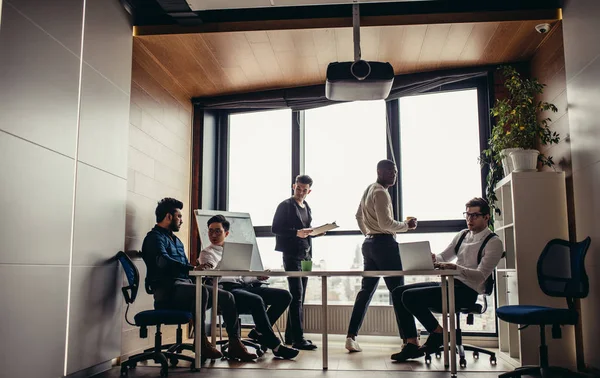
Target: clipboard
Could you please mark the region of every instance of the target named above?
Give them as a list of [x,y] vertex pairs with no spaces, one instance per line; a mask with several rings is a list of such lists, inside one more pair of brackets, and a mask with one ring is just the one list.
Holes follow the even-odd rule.
[[322,234],[328,231],[335,229],[339,227],[336,223],[335,220],[334,222],[325,224],[315,228],[313,228],[313,231],[308,235],[311,236],[317,236]]

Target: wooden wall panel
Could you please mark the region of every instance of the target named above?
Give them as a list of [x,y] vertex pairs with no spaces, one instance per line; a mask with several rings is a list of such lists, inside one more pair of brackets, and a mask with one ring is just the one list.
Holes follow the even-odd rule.
[[[552,155],[557,164],[570,175],[571,165],[571,160],[569,150],[561,145],[568,145],[568,114],[566,96],[566,78],[564,70],[565,63],[562,32],[562,23],[558,23],[546,40],[538,49],[532,59],[530,64],[531,76],[536,78],[542,83],[547,85],[539,100],[554,103],[559,109],[558,113],[546,112],[540,115],[542,117],[548,117],[552,118],[551,128],[555,128],[560,125],[561,139],[560,146],[541,146],[541,151],[546,154]],[[562,154],[558,155],[554,153],[560,150]]]
[[[158,200],[167,196],[177,198],[184,202],[184,223],[177,235],[187,247],[192,223],[190,198],[191,130],[191,118],[192,108],[189,94],[178,79],[167,68],[177,67],[173,59],[161,61],[151,54],[141,40],[134,39],[129,127],[129,151],[127,185],[126,250],[140,250],[146,233],[156,224],[154,213]],[[139,339],[139,329],[124,324],[121,356],[128,356],[152,345],[153,338]],[[141,289],[132,312],[133,313],[153,308],[153,299]],[[174,340],[175,327],[166,327],[163,331],[164,341]],[[140,260],[136,262],[142,275],[145,275],[144,263]],[[169,36],[171,42],[177,41],[178,36]]]

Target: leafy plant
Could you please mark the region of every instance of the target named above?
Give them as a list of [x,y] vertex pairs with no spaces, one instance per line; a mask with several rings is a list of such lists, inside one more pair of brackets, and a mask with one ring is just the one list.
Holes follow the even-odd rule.
[[[507,98],[497,99],[495,105],[490,111],[496,122],[492,129],[491,137],[488,141],[488,148],[483,151],[479,158],[480,165],[489,167],[487,178],[486,197],[491,206],[498,212],[494,205],[497,200],[494,192],[494,188],[504,175],[501,162],[501,151],[508,148],[535,149],[538,144],[544,145],[555,144],[561,140],[559,134],[550,130],[549,126],[550,118],[538,119],[538,114],[547,111],[557,112],[556,105],[547,102],[536,101],[536,97],[542,94],[545,84],[541,84],[537,79],[523,79],[513,66],[503,66],[499,67],[505,80],[504,85],[508,92]],[[538,158],[542,165],[552,167],[554,163],[551,157],[540,154]]]

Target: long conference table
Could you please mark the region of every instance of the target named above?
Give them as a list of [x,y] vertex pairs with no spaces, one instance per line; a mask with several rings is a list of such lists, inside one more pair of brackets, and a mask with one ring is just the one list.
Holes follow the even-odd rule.
[[[259,277],[263,276],[276,277],[320,277],[322,281],[322,309],[321,313],[323,326],[322,333],[322,352],[323,370],[328,370],[328,325],[327,302],[327,278],[340,276],[377,277],[404,276],[440,276],[442,291],[448,294],[442,296],[442,323],[444,339],[444,364],[447,369],[450,365],[451,376],[455,378],[457,373],[456,360],[456,353],[449,353],[448,344],[448,334],[450,339],[450,350],[456,350],[455,316],[447,316],[455,313],[454,284],[454,277],[460,273],[455,270],[431,270],[409,271],[301,271],[297,272],[285,271],[243,271],[198,270],[190,272],[191,276],[196,276],[196,282],[201,282],[203,277],[211,277],[215,279],[226,276],[234,276]],[[195,368],[199,370],[201,366],[201,332],[195,331]],[[196,314],[201,314],[202,293],[201,285],[196,285]],[[212,317],[212,342],[215,346],[216,338],[217,311],[211,311]],[[212,308],[217,308],[217,293],[218,285],[213,285]],[[201,330],[201,316],[195,316],[195,330]]]

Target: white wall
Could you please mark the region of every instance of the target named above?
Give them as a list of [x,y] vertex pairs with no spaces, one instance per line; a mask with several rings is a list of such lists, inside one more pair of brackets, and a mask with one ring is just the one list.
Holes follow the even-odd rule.
[[3,220],[0,230],[0,297],[3,303],[0,321],[3,335],[0,347],[4,376],[45,377],[70,374],[107,361],[119,356],[121,343],[121,299],[119,292],[121,276],[117,263],[109,261],[124,245],[126,207],[128,128],[131,75],[132,33],[127,15],[118,0],[6,0],[1,3],[0,58],[0,198]]

